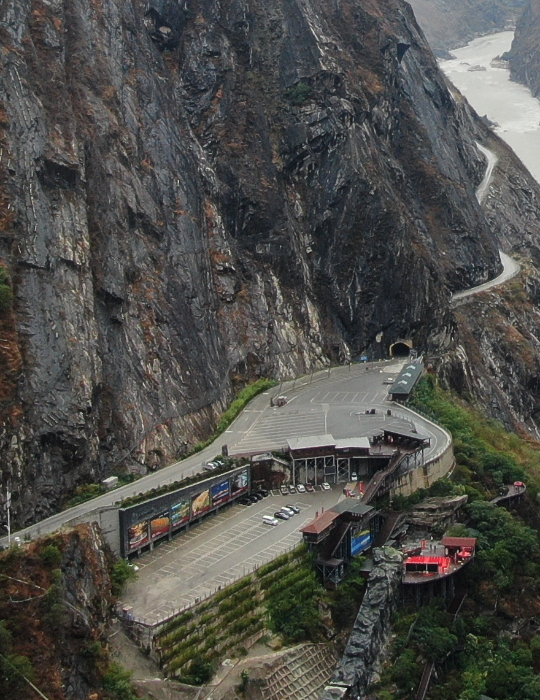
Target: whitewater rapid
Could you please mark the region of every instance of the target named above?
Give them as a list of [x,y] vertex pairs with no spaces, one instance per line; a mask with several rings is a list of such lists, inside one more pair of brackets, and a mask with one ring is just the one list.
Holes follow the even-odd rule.
[[[533,97],[529,89],[509,80],[509,69],[491,66],[491,61],[510,49],[514,32],[503,32],[476,39],[464,48],[453,50],[454,59],[440,62],[440,67],[470,103],[480,116],[487,115],[490,120],[498,124],[495,130],[511,147],[539,183],[540,181],[540,101]],[[486,70],[468,71],[472,66],[480,66]]]

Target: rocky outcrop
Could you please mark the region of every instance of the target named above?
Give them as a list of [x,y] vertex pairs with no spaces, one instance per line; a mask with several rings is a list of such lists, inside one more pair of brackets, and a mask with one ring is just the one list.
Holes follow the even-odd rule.
[[[12,514],[19,525],[58,509],[63,494],[132,460],[154,469],[171,461],[212,429],[217,415],[239,385],[255,377],[292,375],[364,352],[382,329],[387,340],[413,337],[417,346],[432,349],[452,335],[449,292],[486,280],[498,271],[499,259],[487,221],[474,196],[485,164],[474,143],[488,133],[461,100],[452,98],[408,6],[398,0],[347,0],[338,7],[319,0],[264,3],[259,0],[189,1],[181,6],[170,0],[73,0],[8,0],[1,8],[2,74],[0,82],[0,255],[15,293],[14,309],[0,312],[0,359],[5,370],[0,407],[0,454],[4,485],[12,491]],[[515,211],[504,211],[498,229],[521,216]]]
[[527,0],[409,0],[416,17],[436,55],[449,59],[451,50],[465,45],[477,37],[513,28]]
[[[500,247],[506,250],[513,249],[522,263],[522,270],[519,276],[505,285],[469,298],[466,304],[456,309],[452,335],[441,342],[449,351],[434,358],[434,362],[442,376],[450,386],[466,397],[476,399],[481,407],[511,430],[528,430],[536,439],[540,438],[540,364],[538,360],[540,344],[540,325],[538,313],[540,281],[539,277],[540,253],[536,231],[540,213],[540,195],[537,183],[522,170],[520,162],[509,147],[497,140],[485,142],[489,148],[496,151],[499,159],[489,194],[483,204],[489,221],[500,242]],[[520,223],[501,219],[502,211],[520,210]]]
[[534,0],[528,0],[523,13],[517,24],[514,38],[509,57],[511,74],[511,78],[528,86],[535,97],[540,96],[540,5]]
[[375,663],[390,631],[390,620],[397,607],[403,569],[403,557],[401,553],[391,548],[385,547],[373,551],[374,567],[369,577],[366,591],[343,656],[332,678],[330,685],[326,687],[322,695],[322,700],[334,700],[347,697],[364,697],[371,680]]
[[[12,654],[26,657],[33,668],[35,684],[49,700],[75,700],[97,696],[92,693],[101,693],[103,673],[107,670],[107,629],[112,615],[111,560],[98,528],[93,525],[86,525],[58,533],[52,537],[0,553],[0,571],[2,575],[2,592],[0,596],[0,618],[4,620],[12,638]],[[3,677],[0,681],[1,697],[28,698],[28,686],[19,684],[17,692]]]
[[435,497],[427,498],[417,504],[409,511],[404,515],[403,520],[409,528],[409,532],[416,534],[421,532],[424,537],[426,532],[431,532],[435,530],[443,532],[456,521],[459,510],[466,504],[468,499],[467,494],[462,496],[444,497]]

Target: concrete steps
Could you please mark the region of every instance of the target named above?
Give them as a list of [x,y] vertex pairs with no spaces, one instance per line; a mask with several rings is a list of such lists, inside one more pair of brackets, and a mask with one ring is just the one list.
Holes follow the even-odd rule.
[[281,664],[269,674],[262,688],[262,700],[318,700],[320,693],[331,677],[337,661],[334,651],[330,645],[322,644],[308,644],[296,648],[282,658]]

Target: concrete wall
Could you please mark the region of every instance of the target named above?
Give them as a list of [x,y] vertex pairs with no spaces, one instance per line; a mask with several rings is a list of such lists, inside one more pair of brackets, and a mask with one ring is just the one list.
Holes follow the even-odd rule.
[[104,538],[107,542],[116,556],[120,557],[121,553],[120,544],[119,511],[119,507],[114,505],[96,509],[64,523],[69,526],[85,523],[96,522],[101,528]]
[[448,475],[453,469],[455,462],[452,443],[450,443],[442,454],[425,464],[414,469],[401,476],[397,477],[396,482],[390,492],[392,498],[397,495],[407,496],[421,488],[426,489],[430,487],[434,482],[443,477]]

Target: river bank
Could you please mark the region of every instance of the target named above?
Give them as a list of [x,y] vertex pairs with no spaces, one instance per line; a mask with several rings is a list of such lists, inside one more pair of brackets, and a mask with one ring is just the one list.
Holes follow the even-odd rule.
[[503,54],[510,49],[514,32],[507,31],[478,38],[465,47],[453,51],[454,59],[440,62],[440,66],[443,71],[481,116],[485,115],[497,125],[494,130],[507,142],[538,182],[540,182],[540,101],[533,97],[529,89],[522,85],[511,81],[509,70],[499,64],[492,65],[493,59]]

